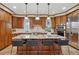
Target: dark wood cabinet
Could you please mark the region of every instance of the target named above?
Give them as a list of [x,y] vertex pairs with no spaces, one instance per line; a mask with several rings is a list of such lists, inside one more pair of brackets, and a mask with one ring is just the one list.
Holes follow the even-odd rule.
[[32,28],[36,25],[38,25],[42,27],[43,28],[45,28],[46,22],[46,18],[48,17],[40,17],[40,19],[38,20],[35,19],[35,17],[29,17],[30,23],[30,27]]
[[12,33],[11,35],[11,29],[9,27],[7,22],[5,21],[0,21],[0,43],[1,41],[0,45],[0,49],[2,49],[6,47],[11,44],[12,36],[11,37]]
[[23,28],[24,20],[24,18],[22,17],[13,17],[12,24],[12,28]]
[[11,14],[7,12],[2,9],[0,9],[0,50],[1,50],[11,44],[12,36],[11,25],[12,25],[11,21],[12,23],[12,15]]

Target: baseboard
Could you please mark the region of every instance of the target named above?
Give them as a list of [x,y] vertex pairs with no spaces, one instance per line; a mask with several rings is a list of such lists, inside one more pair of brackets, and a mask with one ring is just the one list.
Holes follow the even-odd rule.
[[79,49],[71,45],[68,46],[70,46],[77,50],[79,50]]

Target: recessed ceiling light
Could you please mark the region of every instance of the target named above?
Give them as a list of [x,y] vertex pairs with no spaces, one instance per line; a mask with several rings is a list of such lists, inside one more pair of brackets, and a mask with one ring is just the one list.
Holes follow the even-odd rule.
[[13,6],[14,9],[16,9],[16,6]]
[[65,7],[61,8],[64,10],[67,8]]
[[23,12],[26,13],[26,11]]
[[54,14],[56,12],[53,11],[52,13]]

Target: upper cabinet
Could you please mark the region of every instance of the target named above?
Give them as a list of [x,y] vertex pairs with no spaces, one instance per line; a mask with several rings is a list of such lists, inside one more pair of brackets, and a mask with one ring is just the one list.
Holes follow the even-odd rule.
[[5,20],[4,14],[5,14],[3,10],[1,8],[0,11],[0,20]]
[[66,24],[66,19],[67,21],[66,16],[60,16],[61,21],[60,19],[61,23],[62,24]]
[[12,24],[12,28],[23,28],[24,20],[24,18],[22,17],[15,17],[13,16]]
[[66,24],[67,17],[64,15],[62,16],[60,16],[52,18],[52,23],[53,27],[58,26],[56,25]]
[[32,28],[36,25],[38,25],[42,27],[43,28],[45,28],[46,22],[46,17],[40,17],[40,19],[39,20],[35,20],[35,17],[29,17],[30,23],[30,27]]
[[10,22],[11,24],[12,20],[12,15],[5,11],[1,9],[0,10],[0,20],[5,20],[3,21]]
[[52,24],[52,28],[55,28],[56,24],[55,18],[51,18]]
[[67,15],[68,16],[66,17],[71,19],[71,21],[76,21],[78,17],[79,14],[79,10],[76,10]]
[[60,25],[61,24],[61,20],[59,15],[58,17],[56,17],[55,21],[56,19],[56,25]]
[[11,29],[12,21],[12,15],[4,10],[2,9],[0,9],[0,50],[6,47],[11,44],[12,38],[12,33]]

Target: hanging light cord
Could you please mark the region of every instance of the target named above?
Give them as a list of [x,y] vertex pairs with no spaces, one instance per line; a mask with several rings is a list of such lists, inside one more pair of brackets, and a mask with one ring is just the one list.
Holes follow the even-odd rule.
[[27,16],[27,4],[29,3],[25,3],[26,5],[26,18]]
[[49,16],[49,7],[50,3],[48,3],[48,18]]
[[37,18],[38,16],[38,7],[39,3],[37,3]]

